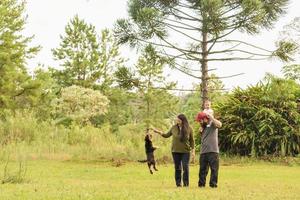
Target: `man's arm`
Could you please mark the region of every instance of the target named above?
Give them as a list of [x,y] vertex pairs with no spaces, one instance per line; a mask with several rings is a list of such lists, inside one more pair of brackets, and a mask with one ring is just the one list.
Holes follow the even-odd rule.
[[222,123],[218,120],[213,117],[213,116],[208,114],[209,119],[211,120],[214,125],[218,128],[221,128],[222,127]]
[[214,123],[214,124],[217,128],[221,128],[222,127],[222,123],[218,120],[214,118],[212,119],[212,123]]

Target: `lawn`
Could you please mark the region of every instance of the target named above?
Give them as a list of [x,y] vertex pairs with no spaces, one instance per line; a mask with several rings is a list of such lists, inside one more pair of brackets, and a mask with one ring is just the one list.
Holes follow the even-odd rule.
[[[173,176],[174,172],[172,164],[158,166],[159,171],[152,175],[147,170],[146,164],[134,163],[126,163],[118,167],[111,163],[56,161],[43,161],[37,160],[28,162],[27,177],[26,182],[19,184],[0,184],[0,200],[28,199],[33,200],[50,199],[73,200],[82,199],[86,200],[93,199],[112,199],[116,200],[127,199],[147,200],[176,199],[180,200],[197,199],[223,199],[246,199],[244,200],[257,199],[267,200],[274,199],[300,199],[300,166],[285,166],[276,164],[264,163],[220,166],[219,186],[216,190],[208,187],[199,189],[197,186],[198,176],[198,165],[191,165],[190,182],[190,188],[176,188]],[[3,163],[0,165],[2,171]]]

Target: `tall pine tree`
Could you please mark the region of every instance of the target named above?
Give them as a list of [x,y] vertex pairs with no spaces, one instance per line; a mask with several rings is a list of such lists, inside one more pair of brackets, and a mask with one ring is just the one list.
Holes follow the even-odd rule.
[[33,37],[26,37],[21,34],[24,28],[26,19],[24,15],[25,7],[25,3],[15,0],[1,0],[0,5],[0,109],[14,109],[27,107],[31,102],[32,97],[38,85],[33,83],[30,76],[28,74],[26,68],[26,61],[39,51],[39,47],[29,47],[29,44]]
[[272,57],[278,57],[285,61],[290,59],[290,53],[293,53],[296,46],[289,42],[279,42],[277,50],[269,50],[234,36],[235,32],[242,32],[254,35],[258,33],[263,29],[271,29],[273,25],[285,11],[288,0],[179,0],[129,0],[128,7],[130,19],[121,19],[117,21],[115,33],[118,38],[120,43],[128,43],[133,46],[138,45],[152,44],[161,49],[159,53],[168,56],[173,63],[173,67],[184,73],[201,81],[201,93],[202,99],[207,99],[209,92],[208,84],[209,80],[209,63],[214,62],[220,62],[238,60],[257,60],[266,59]]

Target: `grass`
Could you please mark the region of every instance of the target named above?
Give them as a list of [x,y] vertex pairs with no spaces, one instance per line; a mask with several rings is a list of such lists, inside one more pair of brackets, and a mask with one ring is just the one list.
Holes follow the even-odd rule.
[[[180,200],[197,199],[239,199],[237,200],[266,199],[300,199],[300,170],[299,166],[286,166],[268,163],[252,163],[240,165],[231,165],[221,166],[219,177],[219,188],[215,189],[205,188],[203,189],[197,188],[198,165],[192,165],[190,175],[190,188],[176,188],[173,176],[174,172],[173,165],[169,164],[165,165],[158,165],[159,171],[151,176],[147,169],[146,164],[132,163],[126,163],[118,167],[110,162],[103,163],[91,162],[51,161],[45,160],[38,160],[34,161],[28,161],[27,172],[27,181],[21,184],[4,184],[0,185],[0,200],[26,199],[37,200],[51,199],[72,200],[82,199],[87,200],[109,199],[152,200],[176,199]],[[1,162],[0,167],[3,168],[4,164]]]

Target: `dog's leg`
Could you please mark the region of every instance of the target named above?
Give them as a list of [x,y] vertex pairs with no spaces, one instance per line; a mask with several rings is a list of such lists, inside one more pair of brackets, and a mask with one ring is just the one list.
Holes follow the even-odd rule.
[[153,165],[154,170],[157,171],[158,171],[158,170],[155,165],[155,162]]
[[153,171],[151,169],[151,163],[150,162],[146,163],[148,164],[148,167],[151,174],[153,174]]
[[155,171],[159,171],[158,170],[156,167],[156,162],[154,160],[153,165],[153,167]]

